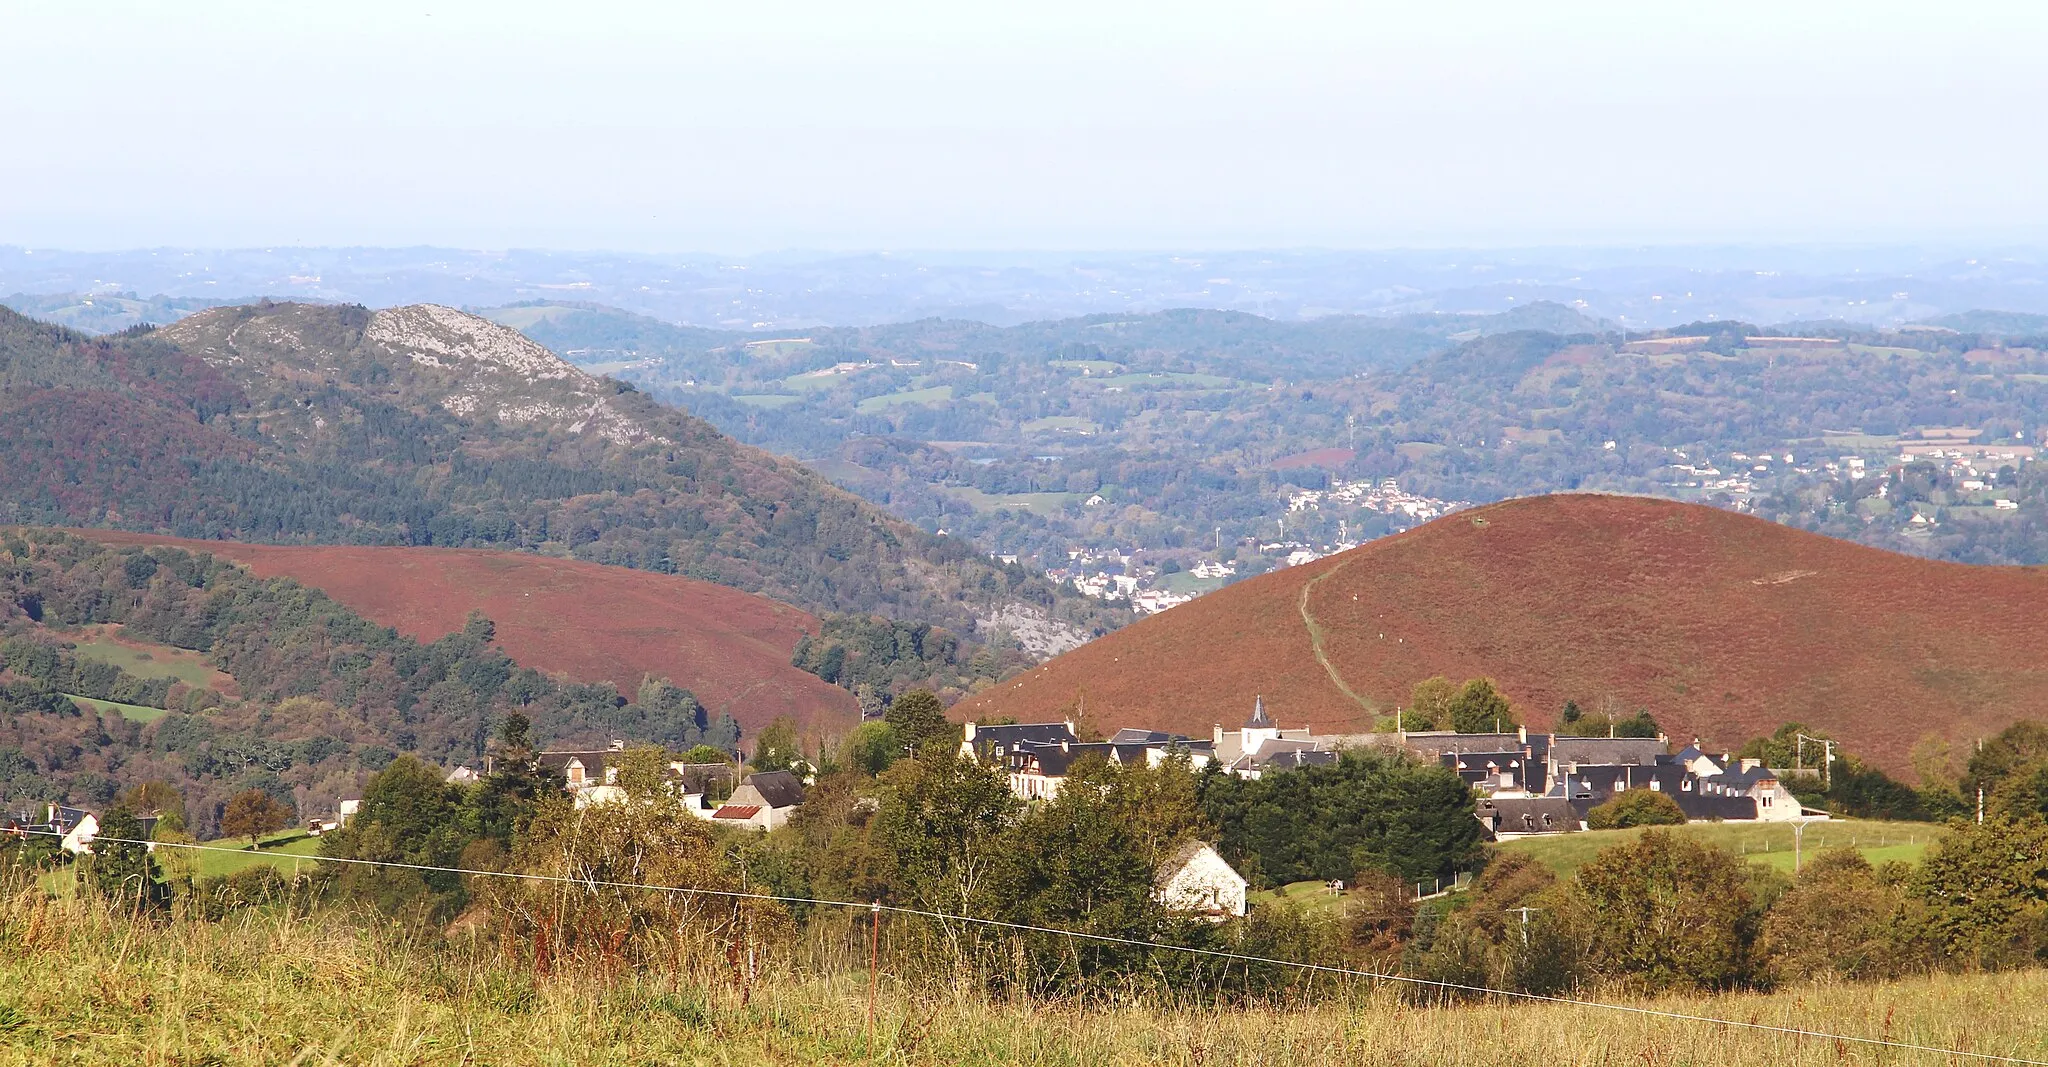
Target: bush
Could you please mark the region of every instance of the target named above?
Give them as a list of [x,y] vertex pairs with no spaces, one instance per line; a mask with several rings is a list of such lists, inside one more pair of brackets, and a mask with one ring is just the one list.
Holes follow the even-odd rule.
[[1744,864],[1725,851],[1653,828],[1634,841],[1606,849],[1577,872],[1570,902],[1590,942],[1590,961],[1600,975],[1649,990],[1678,989],[1720,990],[1735,987],[1748,979],[1748,947],[1754,936],[1757,915]]
[[1650,790],[1629,790],[1617,794],[1588,812],[1587,821],[1589,829],[1623,829],[1641,826],[1680,825],[1688,821],[1677,802],[1663,793]]

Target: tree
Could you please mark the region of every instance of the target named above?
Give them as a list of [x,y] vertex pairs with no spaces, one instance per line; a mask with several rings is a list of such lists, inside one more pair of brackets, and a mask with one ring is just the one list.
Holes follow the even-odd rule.
[[1450,875],[1479,866],[1482,855],[1472,792],[1455,772],[1441,766],[1381,752],[1345,752],[1335,764],[1268,773],[1255,781],[1215,772],[1205,773],[1199,782],[1203,811],[1220,832],[1220,852],[1243,874],[1270,886],[1308,879],[1349,879],[1361,871],[1380,870],[1411,880]]
[[[1010,844],[1005,834],[1019,807],[1001,771],[949,752],[900,761],[883,776],[884,789],[874,821],[875,836],[894,861],[893,894],[914,906],[956,915],[992,916],[1006,903],[995,895],[995,872]],[[956,938],[963,931],[948,929]]]
[[756,771],[770,771],[787,770],[804,761],[804,754],[794,721],[786,716],[780,716],[763,729],[756,741],[750,762]]
[[473,609],[467,614],[462,632],[464,636],[481,645],[487,645],[495,639],[495,624],[482,611]]
[[[1014,901],[1010,911],[1023,923],[1143,940],[1157,924],[1160,908],[1152,898],[1156,866],[1129,813],[1142,805],[1130,794],[1133,782],[1097,755],[1075,762],[1059,794],[1051,801],[1024,814],[1011,831],[1002,896]],[[1042,990],[1080,983],[1104,973],[1143,967],[1149,956],[1142,948],[1105,942],[1074,943],[1071,939],[1029,934],[1025,938],[1035,984]]]
[[700,744],[692,747],[682,753],[678,758],[680,762],[691,765],[700,765],[730,763],[730,758],[728,754],[712,746]]
[[1560,719],[1561,725],[1569,726],[1579,721],[1583,714],[1582,710],[1575,700],[1568,699],[1563,707]]
[[1743,865],[1728,852],[1654,828],[1631,842],[1607,848],[1577,871],[1570,902],[1580,913],[1590,941],[1589,963],[1601,974],[1651,990],[1682,989],[1720,990],[1734,987],[1749,977],[1749,951],[1756,925],[1753,900]]
[[1634,716],[1616,721],[1612,724],[1614,737],[1641,738],[1656,738],[1662,736],[1661,727],[1646,709],[1639,708]]
[[1590,809],[1587,814],[1587,828],[1599,830],[1631,828],[1641,826],[1680,825],[1687,821],[1682,809],[1670,796],[1658,791],[1642,789],[1617,792],[1606,801]]
[[118,909],[157,912],[167,906],[170,899],[170,888],[162,882],[162,873],[144,841],[143,829],[133,810],[125,806],[117,806],[109,811],[100,826],[90,857],[80,871],[96,893]]
[[247,837],[253,847],[262,835],[279,830],[290,824],[293,814],[291,808],[259,789],[249,789],[235,795],[228,802],[220,819],[221,833],[227,837]]
[[1401,728],[1411,732],[1450,729],[1450,709],[1458,694],[1458,688],[1444,676],[1436,676],[1417,683],[1412,689],[1408,707],[1401,712]]
[[2048,950],[2048,825],[2038,818],[2020,819],[1994,817],[1981,824],[1958,821],[1928,849],[1912,883],[1912,893],[1926,908],[1925,932],[1940,958],[1990,968],[2033,962],[2037,952]]
[[183,795],[168,782],[154,779],[139,784],[122,794],[117,803],[139,816],[156,815],[155,829],[159,832],[176,832],[185,830],[185,808]]
[[1979,787],[1989,793],[1995,792],[2004,780],[2048,759],[2048,725],[2032,720],[2019,720],[1984,744],[1968,760],[1959,788],[1965,797],[1973,800]]
[[946,718],[944,706],[934,694],[924,689],[914,689],[895,698],[884,715],[884,720],[910,751],[921,753],[934,745],[946,746],[950,752],[951,742],[957,741],[957,728]]
[[1468,681],[1450,702],[1448,709],[1451,728],[1459,733],[1484,733],[1510,730],[1518,725],[1518,719],[1506,697],[1500,693],[1490,679],[1479,678]]
[[889,768],[903,753],[905,746],[888,723],[879,721],[863,722],[849,734],[843,746],[843,758],[845,765],[869,776],[878,775]]
[[616,765],[617,769],[615,784],[625,791],[629,798],[636,801],[652,801],[670,796],[670,756],[666,750],[658,746],[632,746],[619,754]]
[[1850,980],[1882,980],[1898,976],[1928,958],[1917,932],[1924,925],[1902,884],[1882,877],[1858,851],[1848,848],[1826,850],[1805,865],[1793,887],[1777,900],[1762,923],[1757,953],[1774,980],[1791,981],[1833,977]]
[[[479,836],[474,811],[467,804],[465,790],[446,783],[440,770],[408,754],[399,756],[366,784],[358,813],[345,828],[321,837],[322,854],[333,857],[437,866],[454,866],[464,848]],[[420,871],[350,864],[344,866],[337,880],[345,894],[373,903],[387,913],[420,910],[433,917],[452,915],[465,899],[460,876],[438,871]],[[550,792],[542,807],[560,795]]]

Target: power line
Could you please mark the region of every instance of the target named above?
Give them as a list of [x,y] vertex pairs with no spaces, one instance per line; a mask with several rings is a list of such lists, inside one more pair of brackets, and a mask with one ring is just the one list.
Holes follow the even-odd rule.
[[[1223,950],[1176,945],[883,904],[628,882],[522,872],[482,870],[407,862],[323,856],[302,858],[317,863],[335,863],[570,885],[591,889],[610,888],[688,894],[738,900],[754,900],[889,913],[1137,947],[1173,951],[1245,963],[1256,963],[1326,974],[1607,1011],[1778,1034],[2031,1067],[2048,1067],[2048,1061],[1762,1023],[1496,988],[1301,961],[1282,960]],[[223,853],[261,859],[261,855],[247,850],[194,843],[151,841],[95,836],[87,843],[127,844]],[[62,837],[57,831],[21,828],[7,832]]]

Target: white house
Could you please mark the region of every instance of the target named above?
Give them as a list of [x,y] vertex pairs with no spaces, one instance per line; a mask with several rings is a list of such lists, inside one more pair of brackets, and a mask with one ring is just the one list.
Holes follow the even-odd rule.
[[1247,880],[1230,866],[1213,847],[1199,840],[1192,840],[1172,853],[1155,871],[1154,898],[1170,911],[1197,914],[1217,921],[1246,914]]
[[789,816],[804,800],[803,783],[787,770],[749,774],[743,782],[724,803],[711,813],[711,820],[724,825],[742,825],[765,830],[775,829],[786,823]]
[[91,852],[90,846],[99,828],[96,816],[87,811],[52,805],[51,823],[61,829],[70,824],[60,841],[62,849],[75,855],[87,854]]

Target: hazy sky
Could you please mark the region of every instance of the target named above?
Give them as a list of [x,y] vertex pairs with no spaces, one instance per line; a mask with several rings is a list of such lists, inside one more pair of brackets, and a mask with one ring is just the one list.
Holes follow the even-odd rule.
[[0,3],[0,244],[98,249],[152,245],[419,244],[744,252],[783,248],[1126,248],[2038,238],[2047,233],[2048,4],[1928,0],[1471,3],[937,2],[515,3]]

